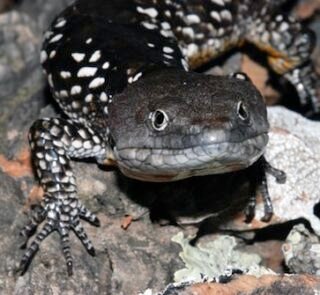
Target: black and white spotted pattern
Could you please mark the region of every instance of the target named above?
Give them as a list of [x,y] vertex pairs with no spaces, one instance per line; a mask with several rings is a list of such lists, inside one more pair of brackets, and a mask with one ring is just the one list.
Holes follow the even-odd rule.
[[301,98],[302,103],[309,103],[315,111],[319,111],[319,100],[315,97],[313,71],[309,62],[310,53],[312,49],[311,33],[305,30],[294,20],[277,14],[277,10],[284,1],[263,0],[259,1],[241,0],[96,0],[78,0],[55,18],[51,26],[44,36],[44,42],[41,54],[41,61],[51,89],[53,96],[69,119],[46,119],[35,122],[30,131],[30,141],[34,164],[41,184],[45,192],[45,196],[41,209],[23,231],[24,235],[28,237],[34,233],[38,223],[44,221],[45,225],[28,248],[22,259],[21,268],[24,272],[43,239],[54,230],[58,231],[62,239],[63,252],[67,262],[69,273],[72,273],[72,262],[68,238],[69,233],[72,229],[84,244],[89,253],[93,254],[94,250],[80,223],[80,217],[98,225],[98,219],[82,206],[77,196],[76,181],[70,166],[70,158],[96,158],[98,162],[108,159],[108,150],[113,148],[108,125],[109,116],[108,106],[127,85],[135,82],[155,69],[166,67],[179,68],[186,71],[191,70],[216,57],[230,48],[241,44],[245,41],[252,42],[268,54],[271,67],[280,74],[285,76],[296,88]]
[[57,118],[53,119],[44,119],[36,121],[32,127],[29,136],[32,152],[34,156],[33,161],[41,184],[45,192],[44,200],[40,210],[22,232],[24,236],[29,237],[36,229],[38,223],[46,219],[45,225],[28,248],[22,260],[22,271],[25,270],[30,260],[38,249],[40,242],[53,231],[57,230],[61,236],[63,247],[63,252],[67,262],[69,275],[72,273],[72,261],[69,244],[69,233],[72,229],[82,242],[90,254],[94,255],[94,249],[83,228],[80,222],[80,218],[85,219],[94,224],[99,224],[97,217],[84,207],[80,202],[77,196],[76,180],[70,166],[70,157],[82,158],[95,157],[104,157],[105,153],[105,144],[102,138],[95,134],[92,130],[74,122]]

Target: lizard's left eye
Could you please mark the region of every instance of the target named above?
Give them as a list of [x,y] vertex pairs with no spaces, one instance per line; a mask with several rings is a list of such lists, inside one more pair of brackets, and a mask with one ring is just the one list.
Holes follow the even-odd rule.
[[246,107],[242,101],[239,101],[237,105],[237,114],[239,118],[243,121],[248,121],[250,116],[249,117],[249,113]]
[[150,112],[150,117],[152,126],[156,131],[160,131],[164,130],[167,126],[169,122],[169,120],[168,116],[163,110],[159,109],[151,113]]

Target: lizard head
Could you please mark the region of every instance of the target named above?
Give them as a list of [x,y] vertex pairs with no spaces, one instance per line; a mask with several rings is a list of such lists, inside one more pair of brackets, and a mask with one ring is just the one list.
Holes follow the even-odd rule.
[[113,144],[111,148],[116,163],[122,172],[129,177],[149,181],[172,181],[198,175],[218,174],[243,169],[255,162],[264,152],[268,139],[268,125],[266,109],[262,96],[250,81],[243,80],[241,74],[238,78],[232,77],[209,76],[172,69],[151,73],[130,86],[122,93],[114,97],[113,101],[109,106],[109,126]]

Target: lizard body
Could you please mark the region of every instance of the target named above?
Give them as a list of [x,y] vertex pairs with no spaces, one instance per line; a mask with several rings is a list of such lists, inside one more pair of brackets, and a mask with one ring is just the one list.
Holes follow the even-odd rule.
[[[36,121],[31,128],[29,136],[36,173],[45,192],[42,208],[22,233],[29,238],[41,222],[45,221],[45,225],[27,249],[22,259],[21,268],[23,273],[42,242],[54,229],[59,232],[69,273],[72,274],[72,260],[69,242],[69,232],[74,230],[90,254],[94,255],[94,249],[80,222],[81,217],[98,226],[98,218],[82,205],[77,196],[76,180],[70,165],[71,158],[95,158],[98,163],[117,165],[125,175],[145,181],[172,181],[194,176],[232,172],[254,166],[254,178],[252,191],[259,187],[266,204],[266,220],[271,217],[272,207],[266,184],[265,172],[275,175],[279,181],[283,181],[284,174],[271,167],[264,159],[263,155],[268,139],[267,133],[269,127],[262,97],[245,75],[237,74],[232,77],[208,77],[190,71],[219,55],[234,46],[239,46],[244,42],[252,42],[267,53],[271,68],[288,79],[296,88],[302,102],[311,104],[314,110],[318,110],[319,102],[315,96],[313,74],[309,59],[313,46],[311,33],[305,30],[294,19],[277,14],[281,1],[217,0],[116,0],[100,0],[90,1],[78,0],[58,15],[46,33],[41,56],[41,61],[54,97],[68,118],[49,118]],[[255,192],[249,202],[248,217],[254,212],[255,197]]]

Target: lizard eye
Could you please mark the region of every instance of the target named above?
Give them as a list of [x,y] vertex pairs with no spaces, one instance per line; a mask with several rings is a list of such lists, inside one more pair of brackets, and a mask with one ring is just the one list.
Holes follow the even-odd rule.
[[159,109],[151,113],[149,117],[151,120],[152,127],[157,131],[161,131],[165,129],[167,126],[169,122],[169,120],[168,116],[163,110]]
[[248,121],[249,119],[249,113],[246,107],[242,101],[239,101],[237,105],[237,114],[239,118],[243,121]]

